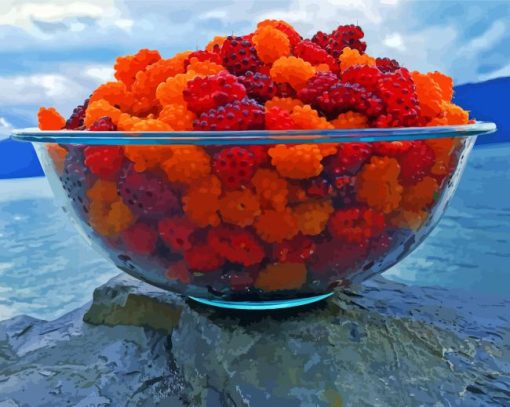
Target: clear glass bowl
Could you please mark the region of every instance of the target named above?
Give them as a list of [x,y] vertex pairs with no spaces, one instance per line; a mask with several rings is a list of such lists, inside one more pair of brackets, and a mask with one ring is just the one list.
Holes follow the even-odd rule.
[[[384,271],[401,260],[417,247],[438,223],[457,186],[468,156],[477,136],[495,131],[494,123],[478,122],[470,125],[420,128],[283,131],[205,132],[148,132],[142,133],[110,132],[17,130],[14,135],[15,139],[32,142],[57,200],[85,238],[120,269],[146,282],[211,305],[243,309],[283,308],[314,302],[331,294],[335,288],[357,283]],[[219,164],[222,151],[234,147],[240,148],[256,166],[231,170],[230,161]],[[106,163],[120,170],[104,175],[95,157],[95,168],[84,155],[110,154],[99,149],[104,146],[116,146],[117,159]]]

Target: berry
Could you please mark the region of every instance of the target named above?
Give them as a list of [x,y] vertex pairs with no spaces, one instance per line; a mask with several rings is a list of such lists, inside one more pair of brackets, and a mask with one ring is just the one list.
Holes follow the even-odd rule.
[[420,113],[425,117],[431,119],[439,115],[442,111],[443,93],[440,87],[432,77],[428,75],[413,71],[411,74],[415,87],[416,93],[420,108]]
[[213,53],[220,54],[222,46],[227,37],[223,36],[215,36],[207,45],[205,50]]
[[265,122],[265,128],[268,130],[287,130],[296,129],[296,124],[292,118],[289,112],[280,108],[276,106],[268,109],[266,107]]
[[340,70],[343,74],[350,66],[359,65],[376,66],[376,60],[372,57],[366,54],[360,53],[358,50],[347,47],[343,49],[343,50],[339,58],[340,64]]
[[281,176],[293,179],[303,179],[315,177],[320,174],[323,168],[321,162],[323,158],[321,151],[317,144],[299,144],[295,145],[287,144],[279,144],[267,150],[272,159],[272,164],[277,170]]
[[297,234],[299,230],[296,218],[290,209],[288,208],[282,211],[270,210],[265,210],[256,220],[254,226],[257,233],[261,239],[269,243],[281,242],[286,239],[292,239]]
[[81,128],[84,124],[85,113],[86,109],[85,103],[88,103],[88,99],[84,104],[85,105],[79,105],[75,108],[74,108],[72,113],[70,117],[68,119],[65,124],[65,128],[69,130],[73,130]]
[[238,82],[237,78],[232,75],[224,73],[218,73],[220,74],[203,77],[197,77],[189,81],[183,91],[183,97],[187,104],[188,109],[198,114],[245,97],[246,95],[246,90],[242,84]]
[[[89,104],[86,110],[84,121],[85,126],[90,129],[98,119],[101,119],[106,117],[110,118],[112,123],[116,125],[122,113],[120,110],[113,106],[108,102],[106,100],[100,99]],[[108,129],[104,131],[110,131],[110,125],[105,123],[105,127],[108,127]],[[101,123],[101,127],[94,131],[102,131],[103,125]]]
[[309,180],[305,183],[306,192],[307,196],[314,198],[323,198],[328,196],[333,195],[334,191],[333,185],[326,179],[321,177],[316,177]]
[[155,249],[158,236],[157,232],[151,227],[145,223],[138,222],[128,228],[122,232],[121,237],[128,250],[138,254],[150,255]]
[[277,243],[273,247],[273,258],[276,262],[303,263],[311,256],[312,256],[315,250],[315,243],[311,239],[300,234],[299,234],[292,239]]
[[351,208],[347,209],[337,209],[330,218],[328,224],[328,229],[334,238],[351,243],[368,243],[368,239],[374,236],[377,236],[384,231],[385,223],[384,215],[371,209],[363,208]]
[[344,175],[334,177],[333,184],[336,190],[336,196],[335,203],[342,207],[351,206],[357,201],[355,185],[356,177],[352,176]]
[[268,169],[264,169],[258,168],[251,181],[260,199],[261,205],[264,208],[275,208],[277,211],[282,210],[286,207],[288,199],[289,187],[288,183],[284,178],[280,177],[276,171]]
[[197,74],[194,72],[186,72],[167,78],[166,80],[159,84],[156,90],[156,97],[160,104],[164,106],[175,104],[180,105],[186,105],[186,102],[184,100],[183,92],[187,86],[188,82],[197,77]]
[[351,111],[347,111],[347,112],[339,114],[335,119],[330,122],[334,128],[340,129],[363,128],[368,127],[368,118],[363,114],[357,112]]
[[302,203],[298,205],[294,208],[294,214],[297,220],[299,230],[302,234],[314,236],[319,235],[325,228],[329,217],[333,211],[333,207],[330,200],[325,200],[319,201],[315,200]]
[[361,86],[356,84],[348,84],[340,83],[332,86],[329,90],[324,92],[317,99],[316,103],[317,107],[331,116],[336,117],[338,114],[349,111],[356,111],[364,114],[368,116],[376,116],[380,114],[383,109],[383,104],[381,99]]
[[265,109],[267,110],[273,107],[279,107],[280,109],[288,111],[290,113],[295,106],[304,106],[303,102],[299,99],[290,97],[280,97],[276,96],[270,100],[265,103]]
[[246,188],[245,190],[230,191],[225,193],[220,202],[220,206],[219,211],[222,218],[225,223],[229,223],[243,227],[251,225],[260,213],[260,204],[258,196]]
[[126,86],[123,82],[117,81],[119,82],[108,82],[99,86],[89,97],[90,103],[99,100],[105,100],[117,108],[123,111],[130,111],[131,108],[135,101],[132,93],[128,91]]
[[326,164],[326,171],[330,178],[330,179],[335,180],[338,176],[347,175],[352,175],[356,174],[363,164],[370,158],[372,151],[371,143],[353,142],[348,142],[344,143],[339,143],[337,153],[333,156],[327,159]]
[[159,234],[164,243],[171,249],[177,252],[181,253],[190,249],[192,245],[190,238],[195,229],[192,223],[185,218],[179,217],[162,218],[158,224],[158,228]]
[[284,21],[280,20],[271,20],[267,19],[258,23],[256,27],[260,27],[265,25],[269,25],[281,31],[286,34],[289,40],[292,48],[293,47],[302,40],[301,36],[290,24]]
[[84,163],[89,168],[92,173],[101,178],[112,180],[114,180],[122,165],[124,157],[122,147],[118,146],[89,146],[84,149]]
[[200,61],[196,58],[192,58],[190,63],[187,68],[188,73],[193,73],[197,75],[197,76],[214,75],[221,73],[225,73],[227,72],[223,65],[210,61]]
[[209,61],[217,64],[221,64],[222,62],[221,58],[217,53],[208,51],[199,50],[194,52],[190,53],[184,61],[184,67],[187,68],[190,63],[191,59],[194,58],[198,61],[202,62],[205,61]]
[[68,149],[69,151],[65,159],[63,172],[60,178],[63,188],[67,195],[71,200],[74,207],[81,213],[88,213],[89,200],[86,195],[86,193],[93,181],[93,177],[88,167],[83,165],[83,149],[79,147],[69,146]]
[[110,117],[101,117],[94,121],[92,125],[90,126],[89,126],[88,130],[93,131],[116,131],[117,129],[116,125],[113,123]]
[[194,113],[187,109],[186,105],[182,104],[170,104],[165,106],[164,106],[159,115],[158,119],[166,123],[171,126],[173,130],[178,131],[188,131],[192,130],[193,126],[193,120],[197,117]]
[[64,118],[57,112],[55,108],[45,108],[41,107],[38,112],[38,126],[40,130],[59,130],[64,128],[66,122]]
[[452,78],[437,71],[433,71],[435,72],[430,72],[426,75],[430,77],[437,83],[437,85],[440,87],[443,100],[450,103],[453,96],[453,80]]
[[202,147],[191,145],[178,145],[174,146],[171,146],[172,155],[160,165],[161,169],[165,172],[169,181],[176,183],[180,183],[190,185],[199,180],[209,175],[211,171],[210,157]]
[[235,75],[241,75],[249,71],[256,71],[258,66],[262,63],[257,56],[255,48],[251,41],[242,37],[238,37],[228,36],[223,43],[221,49],[220,54],[224,65],[228,70],[228,71]]
[[429,174],[431,169],[434,165],[435,157],[434,151],[423,141],[415,141],[411,149],[399,158],[399,162],[401,169],[399,178],[403,185],[408,185],[413,184],[423,179],[423,177]]
[[293,56],[288,57],[284,56],[276,60],[273,64],[270,71],[270,75],[273,80],[278,83],[288,83],[294,90],[299,91],[315,73],[315,70],[312,65],[301,58]]
[[309,79],[304,87],[300,89],[297,95],[299,99],[308,104],[314,104],[319,96],[323,94],[323,92],[327,91],[335,84],[339,82],[338,76],[331,72],[317,72],[314,76]]
[[404,68],[399,68],[398,70],[384,75],[379,79],[378,86],[378,92],[385,105],[386,114],[391,116],[395,122],[391,124],[397,127],[412,126],[418,125],[418,122],[420,109],[416,95],[413,81],[408,71]]
[[394,157],[398,157],[407,152],[413,146],[414,142],[412,141],[394,141],[390,142],[375,142],[371,143],[373,150],[374,154],[382,156]]
[[376,65],[379,70],[383,73],[390,73],[395,71],[400,68],[400,66],[398,62],[394,59],[386,58],[376,58]]
[[327,34],[321,31],[319,31],[312,37],[311,41],[316,44],[320,47],[326,50],[327,45],[328,47],[329,39],[329,34]]
[[289,83],[285,82],[280,82],[282,83],[276,83],[276,87],[277,91],[276,92],[276,96],[282,98],[295,98],[296,96],[296,91]]
[[263,145],[252,145],[248,146],[243,147],[249,151],[253,154],[254,165],[257,167],[264,166],[268,163],[270,158],[268,154],[268,152],[269,146]]
[[184,253],[184,258],[190,269],[193,269],[200,272],[208,272],[216,270],[220,268],[224,263],[224,259],[219,254],[212,250],[210,246],[206,244],[199,244],[192,247]]
[[224,186],[230,189],[236,189],[250,182],[255,170],[253,153],[244,148],[235,146],[237,147],[229,147],[222,150],[214,156],[213,165],[214,172],[218,175]]
[[344,48],[348,47],[352,49],[355,49],[362,53],[366,50],[366,43],[360,40],[365,36],[362,30],[359,26],[351,25],[343,25],[339,26],[329,35],[319,31],[313,36],[312,41],[313,42],[325,50],[337,60]]
[[303,106],[295,106],[290,116],[295,124],[295,129],[331,129],[334,127],[323,117],[319,116],[319,114],[316,110],[312,109],[310,105]]
[[261,262],[265,255],[264,249],[252,233],[239,227],[220,226],[210,230],[207,236],[208,245],[214,250],[229,261],[235,263],[239,263],[245,266],[251,266]]
[[315,43],[309,40],[303,40],[297,44],[294,48],[294,55],[301,58],[306,61],[312,64],[312,65],[327,64],[332,72],[336,72],[339,68],[338,65],[337,60],[321,47]]
[[267,25],[258,27],[252,38],[252,41],[255,47],[257,55],[264,64],[272,64],[274,61],[283,56],[288,56],[290,53],[290,41],[285,33],[269,25]]
[[160,60],[161,58],[159,52],[155,50],[142,49],[136,54],[117,58],[114,68],[115,70],[115,78],[120,81],[122,81],[129,89],[135,80],[137,72],[145,70],[144,69],[148,66]]
[[246,92],[249,97],[256,100],[260,103],[263,103],[276,95],[277,90],[276,86],[269,76],[261,73],[248,71],[244,75],[239,77],[239,82],[243,84],[246,89]]
[[121,175],[118,184],[118,192],[127,206],[136,214],[148,217],[158,217],[178,211],[179,203],[177,198],[174,192],[166,180],[155,175],[146,172],[140,173],[134,171],[130,164]]
[[221,106],[216,109],[212,109],[201,114],[198,119],[194,120],[193,124],[194,130],[222,131],[233,130],[255,130],[264,128],[264,111],[263,107],[253,100],[247,98]]
[[356,84],[360,85],[366,89],[371,92],[377,92],[379,79],[383,76],[377,67],[366,65],[353,65],[346,69],[342,74],[342,82]]
[[434,202],[435,196],[438,192],[439,186],[435,178],[426,175],[422,180],[413,185],[404,188],[401,204],[403,209],[417,211],[425,209]]

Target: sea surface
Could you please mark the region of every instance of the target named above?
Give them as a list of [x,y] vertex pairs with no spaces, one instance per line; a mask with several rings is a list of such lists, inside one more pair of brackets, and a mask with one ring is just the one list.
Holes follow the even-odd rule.
[[[24,313],[38,318],[53,319],[89,301],[95,288],[120,272],[89,247],[68,221],[63,211],[55,206],[45,178],[0,180],[0,320]],[[441,286],[485,297],[510,298],[510,143],[478,147],[473,151],[457,192],[439,225],[419,248],[399,264],[386,272],[385,277],[412,285]]]

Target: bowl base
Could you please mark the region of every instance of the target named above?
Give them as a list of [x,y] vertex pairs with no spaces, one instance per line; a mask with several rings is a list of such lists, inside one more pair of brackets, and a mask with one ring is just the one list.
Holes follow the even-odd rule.
[[330,293],[304,298],[269,301],[235,301],[213,300],[191,296],[187,297],[199,303],[219,308],[243,310],[252,310],[256,311],[267,310],[292,308],[310,304],[328,298],[334,293],[330,291]]

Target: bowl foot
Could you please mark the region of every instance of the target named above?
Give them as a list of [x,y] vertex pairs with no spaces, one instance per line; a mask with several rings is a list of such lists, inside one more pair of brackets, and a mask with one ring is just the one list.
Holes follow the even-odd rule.
[[283,309],[296,307],[310,304],[328,298],[334,293],[330,291],[330,293],[304,298],[269,301],[232,301],[214,300],[190,296],[188,298],[205,305],[221,308],[231,309],[260,311],[260,310]]

